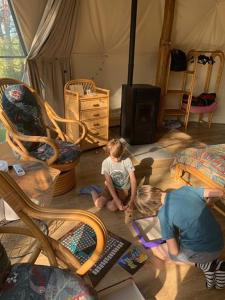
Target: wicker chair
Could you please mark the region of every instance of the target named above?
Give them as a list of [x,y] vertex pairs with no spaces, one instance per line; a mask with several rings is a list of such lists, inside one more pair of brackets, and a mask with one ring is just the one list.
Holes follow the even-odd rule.
[[[49,280],[48,274],[51,273],[53,278],[56,271],[57,275],[54,280],[52,289],[56,289],[61,280],[58,277],[61,270],[52,267],[66,266],[66,268],[73,272],[75,277],[76,274],[81,276],[86,274],[89,269],[98,261],[104,249],[106,238],[106,229],[104,225],[98,217],[91,213],[86,211],[69,209],[61,209],[41,208],[33,203],[24,193],[11,177],[6,173],[0,171],[0,196],[12,207],[26,227],[19,227],[11,225],[5,225],[0,227],[0,233],[9,234],[17,234],[29,236],[38,240],[39,242],[40,250],[43,250],[48,259],[49,263],[51,267],[35,265],[36,266],[34,272],[40,273],[40,279],[43,274],[44,278],[47,271],[47,277]],[[89,259],[85,263],[81,265],[79,261],[75,258],[71,252],[56,240],[44,234],[38,227],[34,221],[34,219],[45,220],[63,220],[83,222],[91,227],[94,231],[96,235],[96,247]],[[13,271],[18,273],[21,269],[23,273],[21,276],[27,277],[26,273],[32,273],[34,267],[29,264],[35,262],[40,251],[35,256],[34,254],[28,264],[17,264],[13,266],[11,273],[7,280],[6,285],[0,293],[0,299],[8,299],[9,295],[6,293],[14,291],[8,291],[9,282],[13,276]],[[13,281],[9,284],[11,289],[15,288],[15,294],[17,294],[19,299],[30,299],[29,295],[24,292],[36,294],[37,288],[31,291],[33,283],[38,283],[31,280],[31,283],[24,287],[24,281],[29,278],[22,279],[21,281],[19,277],[18,283]],[[73,275],[66,273],[66,271],[62,271],[62,280],[71,280],[66,277]],[[74,294],[66,294],[67,298],[61,297],[57,298],[52,297],[51,299],[67,299],[73,296],[77,299]],[[82,286],[81,280],[77,278],[78,284],[76,284],[75,290],[80,289]],[[72,290],[71,281],[69,286],[59,286],[59,289],[67,288]],[[20,298],[19,296],[21,292],[26,296]],[[86,297],[84,299],[94,299],[96,298]],[[29,291],[26,291],[27,286],[29,286]],[[42,292],[43,290],[43,279],[42,282]],[[0,262],[1,267],[3,266],[0,260]],[[2,255],[0,255],[0,259],[2,259]]]
[[[14,79],[6,78],[0,79],[0,95],[1,99],[0,112],[0,120],[6,129],[6,139],[13,151],[19,154],[20,158],[24,160],[40,160],[44,161],[49,165],[62,171],[56,182],[54,194],[56,196],[64,194],[70,190],[75,186],[75,167],[79,160],[80,151],[77,146],[86,135],[86,128],[84,124],[77,120],[71,120],[62,118],[57,115],[49,104],[45,101],[32,89],[21,82]],[[25,108],[27,99],[32,103],[29,116],[29,109],[26,111],[21,109],[20,103],[15,99],[13,103],[10,98],[12,94],[8,93],[9,101],[6,96],[7,90],[14,87],[20,88],[25,95],[22,101]],[[75,141],[71,141],[65,133],[60,128],[58,123],[71,123],[80,128],[80,135]],[[23,128],[22,124],[26,114],[27,119]],[[19,120],[21,124],[16,121]],[[15,108],[15,113],[13,114]]]

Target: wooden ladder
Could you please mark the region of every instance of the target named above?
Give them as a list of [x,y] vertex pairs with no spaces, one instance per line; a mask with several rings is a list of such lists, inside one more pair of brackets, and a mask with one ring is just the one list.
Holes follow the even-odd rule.
[[[195,83],[195,79],[197,60],[194,60],[194,63],[191,70],[179,71],[174,71],[170,70],[171,60],[171,55],[169,61],[169,66],[167,69],[167,78],[166,87],[165,98],[169,95],[175,95],[179,96],[179,100],[178,103],[177,108],[166,108],[164,111],[164,117],[167,116],[177,116],[178,120],[181,117],[185,118],[184,119],[184,126],[185,130],[187,129],[189,118],[191,104],[194,85]],[[173,72],[179,73],[183,75],[181,87],[180,89],[170,89],[168,88],[169,84],[170,74]],[[183,98],[184,94],[188,96],[187,100],[187,104],[185,108],[185,110],[182,106]],[[166,103],[166,99],[164,99],[164,103]],[[186,87],[189,85],[189,88]]]

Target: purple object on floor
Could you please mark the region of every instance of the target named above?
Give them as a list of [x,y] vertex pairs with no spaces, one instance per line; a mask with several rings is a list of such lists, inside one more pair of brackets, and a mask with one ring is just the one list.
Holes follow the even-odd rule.
[[135,224],[135,220],[132,224],[133,227],[139,238],[140,243],[146,248],[151,248],[159,246],[159,245],[164,243],[166,242],[162,239],[160,239],[149,241],[148,239],[148,241],[143,237],[140,229],[136,223]]
[[102,192],[102,188],[96,185],[90,185],[88,186],[87,186],[83,188],[80,189],[80,194],[91,194],[92,191],[94,191],[98,194],[100,194]]

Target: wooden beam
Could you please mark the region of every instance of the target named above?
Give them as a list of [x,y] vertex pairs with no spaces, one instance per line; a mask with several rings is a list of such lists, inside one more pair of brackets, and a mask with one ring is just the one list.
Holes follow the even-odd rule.
[[160,87],[161,89],[160,112],[159,111],[158,125],[161,126],[162,124],[164,111],[165,107],[165,103],[164,103],[166,88],[169,63],[171,44],[171,37],[173,24],[175,5],[175,1],[177,0],[166,0],[165,2],[164,13],[164,17],[162,30],[159,47],[159,52],[157,69],[156,78],[156,85]]

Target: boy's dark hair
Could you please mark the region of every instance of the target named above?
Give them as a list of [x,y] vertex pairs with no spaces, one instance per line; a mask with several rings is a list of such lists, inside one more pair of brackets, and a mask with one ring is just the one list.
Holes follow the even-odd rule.
[[116,158],[118,158],[122,157],[122,156],[124,152],[124,146],[122,142],[118,139],[112,139],[107,143],[106,148],[106,150],[107,154],[112,156]]

